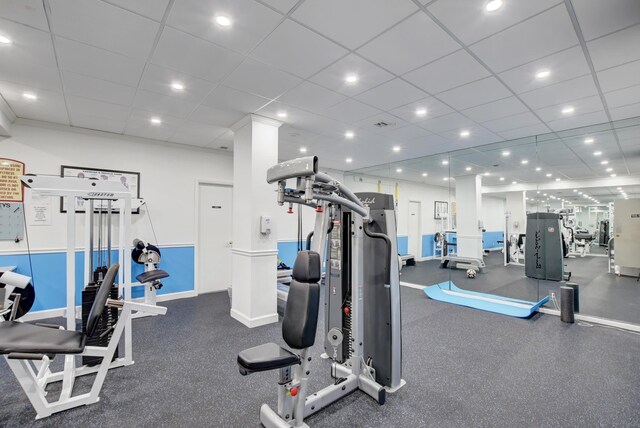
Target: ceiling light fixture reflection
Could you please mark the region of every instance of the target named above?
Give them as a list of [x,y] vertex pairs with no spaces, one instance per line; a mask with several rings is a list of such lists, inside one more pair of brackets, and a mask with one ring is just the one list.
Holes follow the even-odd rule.
[[448,165],[449,163],[449,161],[447,160],[442,160],[442,165]]
[[552,174],[551,173],[547,173],[546,176],[547,177],[552,177]]
[[217,15],[215,18],[216,23],[222,27],[230,27],[232,23],[231,19],[229,17],[222,15]]
[[425,116],[427,114],[427,110],[424,108],[418,108],[417,110],[416,108],[415,114],[418,116]]
[[283,111],[280,112],[278,112],[277,115],[279,118],[285,118],[287,117],[287,113]]
[[506,150],[502,152],[502,156],[506,157],[510,155],[510,152]]
[[358,80],[358,76],[355,74],[349,74],[345,76],[345,79],[346,83],[352,84],[357,82]]
[[424,172],[423,174],[422,172],[422,177],[427,177],[428,175],[428,173]]
[[562,114],[568,115],[574,113],[575,109],[575,108],[571,106],[566,106],[568,107],[565,107],[561,110]]
[[593,152],[594,157],[595,156],[599,156],[602,155],[602,151],[597,151]]
[[535,170],[539,172],[540,171],[543,169],[540,167],[536,167]]
[[354,132],[350,131],[346,131],[348,132],[345,132],[345,138],[349,139],[353,139],[354,137]]
[[155,125],[159,125],[162,124],[162,120],[158,117],[152,117],[150,120],[151,124]]
[[604,160],[600,162],[601,164],[602,165],[606,165],[610,162],[608,160]]
[[503,4],[503,0],[490,0],[485,6],[485,10],[489,12],[493,12],[501,8]]
[[306,153],[307,152],[307,148],[303,147],[302,147],[298,150],[302,153]]
[[505,177],[500,177],[499,179],[500,181],[504,181],[505,179]]
[[402,171],[402,169],[401,168],[397,168],[396,171],[397,173],[401,173]]
[[12,41],[7,37],[3,35],[0,35],[0,44],[7,44],[7,45],[12,43]]
[[393,152],[399,152],[401,150],[400,146],[395,146],[392,148]]
[[26,99],[29,100],[37,100],[37,95],[31,92],[25,92],[21,95]]
[[351,158],[347,158],[345,159],[346,163],[352,163],[353,159]]
[[523,159],[522,161],[521,159],[521,164],[525,165],[528,164],[529,161],[527,159]]
[[468,130],[464,130],[462,131],[461,131],[459,135],[460,135],[460,137],[464,138],[469,137],[470,133]]
[[590,144],[594,142],[594,138],[588,137],[590,138],[586,138],[584,141],[585,144]]
[[537,80],[542,80],[546,78],[550,75],[550,71],[548,69],[544,69],[537,72],[535,76]]
[[470,171],[473,169],[469,166],[465,168],[466,171]]
[[175,81],[171,83],[171,88],[175,91],[183,91],[184,89],[184,84],[178,81]]

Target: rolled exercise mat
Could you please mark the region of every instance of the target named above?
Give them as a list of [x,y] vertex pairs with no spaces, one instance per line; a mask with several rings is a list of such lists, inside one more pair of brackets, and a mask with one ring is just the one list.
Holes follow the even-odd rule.
[[574,323],[574,289],[571,287],[565,285],[560,287],[561,297],[561,321],[568,323]]
[[574,310],[575,314],[580,312],[579,305],[579,286],[577,283],[571,282],[567,282],[565,285],[574,289]]

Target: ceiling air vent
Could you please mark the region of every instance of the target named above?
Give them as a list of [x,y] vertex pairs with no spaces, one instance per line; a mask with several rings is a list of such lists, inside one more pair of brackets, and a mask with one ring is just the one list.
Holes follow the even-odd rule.
[[227,150],[228,148],[228,146],[220,146],[219,148],[223,150]]
[[383,128],[389,126],[393,126],[396,124],[394,123],[382,121],[378,121],[380,122],[374,123],[374,126],[381,128]]

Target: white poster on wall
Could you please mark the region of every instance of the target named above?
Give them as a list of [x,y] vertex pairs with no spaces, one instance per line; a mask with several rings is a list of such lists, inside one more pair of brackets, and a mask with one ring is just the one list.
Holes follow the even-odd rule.
[[52,210],[52,197],[32,194],[28,210],[28,226],[51,226]]

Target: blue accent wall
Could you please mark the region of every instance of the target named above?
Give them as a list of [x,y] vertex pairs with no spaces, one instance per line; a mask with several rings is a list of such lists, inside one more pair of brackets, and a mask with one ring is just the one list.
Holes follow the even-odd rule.
[[288,267],[292,268],[296,258],[298,250],[298,241],[279,241],[277,245],[278,251],[278,259],[285,263]]
[[483,249],[489,249],[502,248],[502,244],[496,241],[502,241],[504,237],[504,231],[487,231],[483,233]]
[[[66,252],[56,252],[54,253],[42,253],[32,254],[33,275],[30,269],[28,254],[0,255],[0,266],[17,266],[16,272],[33,277],[36,297],[32,312],[37,311],[63,308],[66,304]],[[171,276],[162,280],[163,288],[157,293],[160,295],[194,290],[194,247],[189,245],[184,247],[160,247],[162,254],[162,259],[159,268],[168,272]],[[84,252],[78,250],[75,255],[76,271],[76,304],[81,305],[81,290],[85,286],[84,271]],[[136,281],[135,276],[145,271],[143,266],[132,262],[132,282]],[[145,294],[141,286],[135,286],[132,291],[133,297],[141,297]],[[117,251],[112,251],[112,263],[117,262]]]
[[397,250],[400,255],[407,255],[408,253],[408,236],[397,236]]
[[430,257],[434,255],[434,251],[433,245],[435,234],[429,234],[425,235],[422,235],[422,257]]

